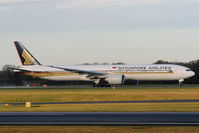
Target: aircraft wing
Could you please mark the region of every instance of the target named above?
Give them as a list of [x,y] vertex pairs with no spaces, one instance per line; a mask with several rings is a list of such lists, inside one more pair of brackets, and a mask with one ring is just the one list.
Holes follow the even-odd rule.
[[[46,66],[49,67],[62,70],[74,73],[83,74],[87,75],[87,78],[92,79],[99,79],[106,78],[108,73],[97,72],[95,71],[91,71],[76,69],[66,68],[54,66]],[[28,70],[21,68],[11,68],[14,70],[22,72],[43,72],[45,71],[40,71]],[[46,71],[44,72],[48,72],[50,71]]]
[[105,78],[108,73],[103,73],[94,71],[90,71],[77,69],[65,68],[53,66],[48,66],[50,67],[58,69],[67,71],[80,74],[84,74],[89,75],[87,77],[95,79],[93,78]]

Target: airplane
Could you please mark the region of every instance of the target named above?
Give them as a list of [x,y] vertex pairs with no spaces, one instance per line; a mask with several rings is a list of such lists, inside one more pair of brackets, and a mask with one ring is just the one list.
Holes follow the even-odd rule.
[[22,66],[15,68],[15,72],[21,73],[21,74],[39,78],[43,79],[59,81],[93,81],[93,87],[109,87],[116,84],[120,85],[124,84],[124,80],[130,79],[140,81],[148,81],[146,80],[153,81],[155,80],[160,81],[170,81],[174,80],[179,81],[179,86],[180,88],[184,79],[189,78],[196,74],[190,69],[186,67],[178,65],[170,64],[159,64],[137,65],[67,65],[63,66],[55,65],[42,65],[24,46],[18,41],[14,41],[15,46],[22,64]]

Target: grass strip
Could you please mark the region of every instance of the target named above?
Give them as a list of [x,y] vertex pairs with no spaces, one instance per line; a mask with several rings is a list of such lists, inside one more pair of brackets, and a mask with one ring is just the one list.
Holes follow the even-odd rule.
[[57,132],[62,133],[119,133],[123,132],[124,133],[198,133],[199,131],[199,127],[193,126],[195,127],[182,127],[178,126],[176,127],[174,126],[170,127],[164,126],[166,127],[156,126],[158,127],[152,126],[0,126],[0,131],[3,133],[45,133],[53,133]]

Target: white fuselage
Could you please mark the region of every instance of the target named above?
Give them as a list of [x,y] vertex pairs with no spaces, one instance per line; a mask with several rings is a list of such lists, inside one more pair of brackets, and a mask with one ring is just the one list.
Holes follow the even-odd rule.
[[[59,66],[55,66],[57,67],[74,69],[90,71],[98,72],[103,73],[107,73],[113,75],[124,75],[125,80],[126,79],[141,80],[179,80],[189,78],[196,74],[188,68],[183,66],[178,65],[164,64],[153,64],[149,65],[75,65]],[[31,75],[32,76],[50,80],[57,80],[61,81],[66,80],[80,80],[89,81],[90,79],[87,74],[80,74],[66,71],[51,67],[52,66],[38,65],[32,65],[30,66],[22,66],[21,68],[28,71],[35,71],[33,72],[23,72],[27,75]]]

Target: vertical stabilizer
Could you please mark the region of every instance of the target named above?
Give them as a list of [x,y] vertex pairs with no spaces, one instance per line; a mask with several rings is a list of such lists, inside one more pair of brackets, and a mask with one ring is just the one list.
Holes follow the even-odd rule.
[[27,49],[18,41],[14,41],[15,46],[19,55],[19,57],[21,61],[22,65],[41,65]]

